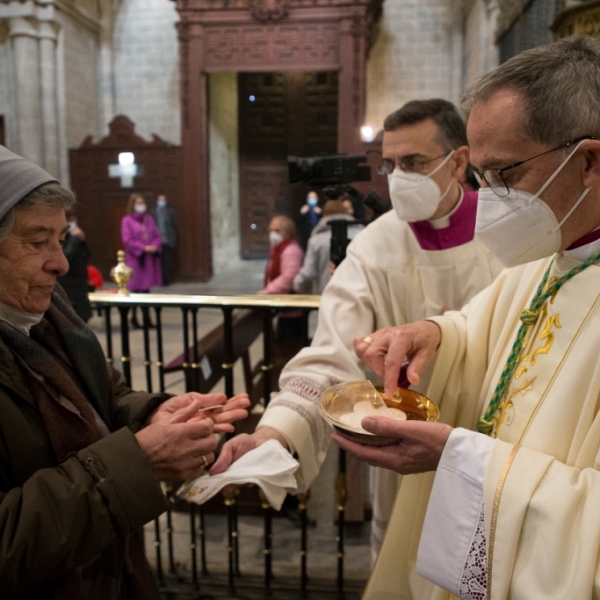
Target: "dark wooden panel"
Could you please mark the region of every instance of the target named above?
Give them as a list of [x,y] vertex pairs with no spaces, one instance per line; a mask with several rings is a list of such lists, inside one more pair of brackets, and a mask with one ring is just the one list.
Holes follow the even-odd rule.
[[288,182],[287,157],[291,155],[300,156],[335,153],[337,148],[338,76],[337,71],[304,72],[298,71],[266,73],[242,73],[238,74],[239,106],[240,200],[242,257],[247,258],[262,258],[268,256],[268,222],[275,213],[297,217],[309,188],[303,184],[291,186]]
[[[183,218],[181,163],[181,147],[169,145],[155,136],[150,143],[135,135],[134,125],[127,117],[119,116],[110,124],[111,133],[96,144],[88,137],[80,148],[69,150],[69,157],[72,188],[77,198],[77,220],[84,231],[92,253],[90,263],[99,268],[105,278],[109,277],[110,270],[116,263],[116,253],[122,246],[120,231],[121,218],[125,214],[127,202],[131,193],[140,193],[145,197],[149,208],[154,208],[157,195],[165,193],[178,218],[180,255],[185,252],[186,241],[197,235],[198,225]],[[136,163],[143,167],[143,174],[134,178],[132,188],[122,188],[120,179],[109,178],[108,165],[117,164],[119,152],[134,151]]]

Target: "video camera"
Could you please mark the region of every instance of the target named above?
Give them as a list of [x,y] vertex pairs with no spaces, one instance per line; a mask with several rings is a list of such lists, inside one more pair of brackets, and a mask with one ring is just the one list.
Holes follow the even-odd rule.
[[[321,155],[304,158],[288,156],[289,183],[305,182],[322,188],[327,199],[337,199],[345,195],[357,200],[373,211],[373,220],[385,213],[390,205],[374,191],[366,196],[348,184],[355,182],[364,181],[371,181],[371,166],[362,164],[367,161],[366,155],[338,154],[334,155]],[[347,228],[348,224],[364,224],[365,221],[332,220],[331,225],[332,229],[331,250],[331,259],[337,267],[345,256],[348,243]]]

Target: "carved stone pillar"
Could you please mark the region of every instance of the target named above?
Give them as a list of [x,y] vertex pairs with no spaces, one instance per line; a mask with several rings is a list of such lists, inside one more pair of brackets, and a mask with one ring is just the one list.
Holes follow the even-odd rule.
[[41,91],[43,166],[48,172],[58,178],[60,173],[59,128],[57,97],[57,83],[56,52],[58,25],[52,22],[40,22],[40,39],[39,43]]
[[16,91],[16,106],[18,138],[18,146],[15,150],[38,165],[43,165],[43,152],[42,133],[40,125],[42,121],[42,105],[40,87],[39,49],[39,24],[36,18],[16,17],[8,20],[9,32],[13,50]]

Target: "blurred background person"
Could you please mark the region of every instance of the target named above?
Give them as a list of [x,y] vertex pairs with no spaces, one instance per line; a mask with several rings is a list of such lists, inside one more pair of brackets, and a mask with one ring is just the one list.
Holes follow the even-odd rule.
[[306,250],[309,238],[312,232],[321,218],[322,214],[322,210],[319,204],[319,198],[317,192],[311,190],[307,195],[306,203],[300,208],[299,229],[299,242],[303,250]]
[[84,322],[88,321],[92,314],[91,305],[88,296],[89,289],[88,278],[88,261],[91,254],[85,239],[84,231],[78,226],[75,214],[71,214],[68,218],[69,229],[65,236],[62,248],[64,254],[67,259],[69,266],[68,272],[62,276],[57,278],[57,282],[63,287],[75,311]]
[[[270,220],[269,231],[270,255],[266,266],[264,283],[265,287],[257,293],[262,294],[287,294],[293,292],[293,282],[295,277],[301,269],[304,257],[304,252],[296,240],[297,234],[296,224],[289,216],[277,215]],[[307,336],[306,318],[301,311],[289,311],[279,314],[276,333],[276,341],[299,339],[306,340]]]
[[332,228],[331,221],[338,220],[348,221],[348,239],[352,239],[363,227],[359,224],[351,225],[354,221],[353,214],[349,214],[343,200],[338,198],[337,200],[327,200],[323,208],[321,220],[314,229],[309,240],[303,266],[294,279],[293,283],[294,291],[304,294],[321,294],[330,279],[330,270],[329,266],[331,251]]
[[[131,292],[140,293],[149,293],[152,287],[162,285],[162,280],[160,260],[160,254],[162,247],[161,237],[153,217],[147,213],[147,206],[143,196],[133,193],[128,200],[127,213],[123,218],[121,225],[121,233],[126,256],[125,263],[133,269],[133,276],[126,286]],[[133,309],[131,323],[134,328],[142,327],[137,319],[136,309]]]
[[162,274],[162,282],[165,287],[173,281],[173,273],[176,243],[177,243],[176,218],[173,210],[168,204],[166,196],[162,194],[157,197],[156,206],[153,213],[162,241],[162,249],[160,255]]

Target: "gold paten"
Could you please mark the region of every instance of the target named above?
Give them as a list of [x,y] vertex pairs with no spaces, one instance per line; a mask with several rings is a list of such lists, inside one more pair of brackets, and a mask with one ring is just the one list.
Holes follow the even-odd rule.
[[342,435],[353,441],[366,445],[383,446],[391,444],[398,441],[392,438],[381,436],[376,436],[361,429],[356,429],[339,421],[343,414],[352,413],[356,403],[369,399],[374,407],[381,406],[382,410],[381,416],[391,416],[387,408],[396,408],[405,412],[408,420],[415,420],[435,422],[439,417],[439,411],[436,405],[426,397],[412,390],[401,388],[397,388],[393,396],[389,397],[384,394],[383,386],[375,386],[368,380],[336,385],[323,392],[319,405],[319,410],[324,419],[329,423]]

